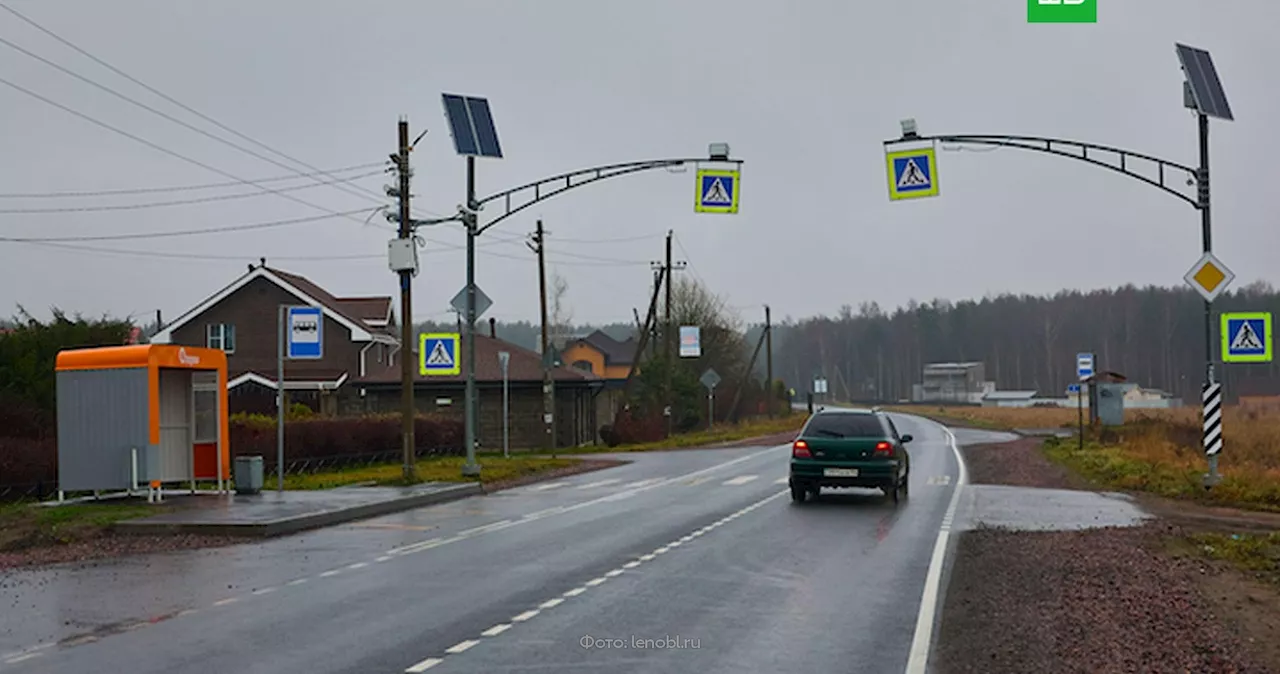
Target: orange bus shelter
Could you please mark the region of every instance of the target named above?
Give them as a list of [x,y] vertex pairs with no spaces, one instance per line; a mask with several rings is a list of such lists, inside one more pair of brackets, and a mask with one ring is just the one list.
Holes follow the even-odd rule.
[[216,480],[221,493],[230,475],[229,427],[226,354],[221,350],[176,345],[152,344],[65,350],[58,354],[56,364],[59,491],[139,490],[139,485],[189,482],[193,491],[197,480]]

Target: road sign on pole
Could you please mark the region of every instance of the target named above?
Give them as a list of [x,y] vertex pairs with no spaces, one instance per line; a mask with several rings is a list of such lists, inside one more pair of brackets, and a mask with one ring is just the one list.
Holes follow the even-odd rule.
[[1221,350],[1223,362],[1265,363],[1273,360],[1272,316],[1270,312],[1251,312],[1247,313],[1221,313]]
[[461,370],[460,366],[459,349],[460,337],[459,333],[424,333],[419,335],[419,372],[425,376],[454,376],[460,374]]
[[686,357],[697,358],[702,355],[700,340],[700,328],[697,326],[680,326],[679,331],[680,344],[679,353],[679,357]]
[[708,389],[708,403],[709,407],[708,424],[708,428],[712,427],[714,422],[714,389],[721,381],[721,377],[716,373],[714,369],[708,368],[700,378],[701,383]]
[[1094,375],[1094,354],[1090,353],[1077,353],[1077,376],[1081,381]]
[[310,359],[323,359],[323,315],[320,307],[304,306],[289,306],[287,310],[287,358],[291,360]]
[[[492,300],[477,286],[475,288],[475,316],[477,319],[487,311],[493,304]],[[454,297],[451,301],[451,307],[461,314],[465,315],[467,308],[467,296],[466,287],[463,287]]]
[[887,170],[890,200],[896,200],[937,196],[939,192],[937,162],[934,147],[923,148],[886,153]]
[[1235,278],[1235,274],[1210,252],[1205,252],[1184,277],[1185,282],[1191,286],[1208,302],[1213,302]]
[[738,212],[740,184],[740,170],[730,170],[701,169],[697,170],[695,212],[704,213],[719,213],[734,214]]

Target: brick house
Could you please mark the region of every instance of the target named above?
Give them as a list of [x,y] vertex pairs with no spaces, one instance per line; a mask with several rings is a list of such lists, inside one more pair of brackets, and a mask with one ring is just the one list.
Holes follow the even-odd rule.
[[611,423],[636,356],[637,339],[632,337],[620,342],[599,329],[584,337],[573,340],[566,344],[561,354],[561,361],[578,370],[592,373],[604,379],[603,393],[597,396],[597,415],[602,423]]
[[227,286],[207,298],[153,335],[150,341],[224,349],[228,356],[229,400],[232,412],[243,411],[274,413],[276,392],[279,306],[285,304],[321,307],[324,318],[324,359],[285,361],[285,388],[291,402],[302,402],[323,413],[337,413],[337,393],[349,380],[394,367],[399,348],[391,296],[338,298],[301,276],[270,267],[263,260]]
[[[476,375],[478,410],[477,438],[483,451],[502,449],[502,373],[498,355],[502,350],[510,353],[508,376],[509,400],[509,440],[511,449],[536,449],[544,446],[546,427],[543,421],[542,357],[534,351],[476,331]],[[551,371],[556,390],[557,447],[570,447],[597,443],[599,424],[604,423],[597,412],[598,397],[604,388],[605,381],[592,373],[568,367],[554,367]],[[398,367],[369,374],[352,382],[341,397],[343,413],[395,412],[401,404],[400,373]],[[459,343],[459,360],[463,374],[446,376],[426,376],[415,373],[415,404],[419,410],[462,415],[465,403],[466,336]]]

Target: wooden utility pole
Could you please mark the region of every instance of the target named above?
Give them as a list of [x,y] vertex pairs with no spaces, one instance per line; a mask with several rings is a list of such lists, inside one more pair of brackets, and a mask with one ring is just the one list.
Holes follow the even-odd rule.
[[666,401],[665,414],[667,421],[667,437],[671,435],[673,427],[674,409],[673,376],[675,364],[674,352],[675,348],[675,342],[672,332],[673,319],[672,314],[672,249],[673,231],[669,230],[666,238],[665,253],[666,286],[665,293],[665,307],[663,329],[664,348],[665,354],[665,391]]
[[[412,270],[404,270],[400,272],[401,296],[401,347],[402,431],[403,475],[406,482],[416,481],[415,451],[415,417],[413,369],[413,330],[411,290]],[[398,146],[397,165],[399,181],[398,193],[399,207],[399,226],[398,239],[408,239],[413,236],[410,209],[410,176],[409,157],[410,149],[408,120],[400,120],[398,126]]]
[[771,418],[775,415],[774,385],[772,361],[772,331],[770,309],[769,305],[765,305],[765,328],[766,350],[766,369],[767,373],[766,390],[766,400],[767,414]]
[[551,374],[552,361],[549,343],[548,306],[545,267],[545,231],[540,218],[536,224],[536,232],[531,235],[532,243],[527,244],[537,255],[538,259],[541,323],[541,345],[542,357],[544,422],[546,429],[545,445],[554,452],[556,445],[555,403],[554,384]]
[[632,383],[634,379],[639,362],[651,335],[651,325],[656,324],[659,294],[665,275],[665,269],[659,273],[657,283],[653,290],[644,325],[635,349],[634,354],[627,378],[624,383],[623,390],[614,412],[614,424],[628,400]]

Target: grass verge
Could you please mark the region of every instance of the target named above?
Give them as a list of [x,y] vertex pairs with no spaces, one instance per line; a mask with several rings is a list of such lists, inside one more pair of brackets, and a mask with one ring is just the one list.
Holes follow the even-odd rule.
[[1198,554],[1208,558],[1227,562],[1241,571],[1256,579],[1264,581],[1280,588],[1280,533],[1258,534],[1195,533],[1187,536],[1184,541]]
[[790,415],[773,418],[753,419],[734,424],[724,424],[708,429],[674,435],[667,439],[652,442],[625,444],[616,447],[594,446],[558,450],[558,454],[568,455],[654,451],[658,450],[702,447],[797,431],[801,428],[808,417],[806,413],[794,412]]
[[[414,482],[464,482],[475,481],[494,482],[521,478],[580,464],[580,459],[525,456],[504,457],[500,454],[480,453],[475,460],[482,466],[481,477],[466,477],[461,473],[466,457],[432,457],[419,460],[416,465],[417,478]],[[355,467],[315,473],[285,476],[285,488],[289,490],[315,490],[354,485],[405,486],[402,463]],[[273,487],[273,482],[264,488]]]
[[1158,496],[1207,504],[1276,512],[1280,512],[1280,480],[1274,470],[1261,469],[1244,457],[1225,456],[1220,469],[1224,480],[1211,490],[1204,489],[1202,477],[1206,470],[1205,459],[1199,449],[1175,443],[1163,437],[1163,429],[1156,425],[1127,435],[1113,444],[1101,444],[1095,441],[1086,442],[1081,450],[1076,439],[1047,438],[1043,448],[1047,456],[1101,487],[1118,490],[1147,492]]
[[0,505],[0,552],[16,551],[39,546],[70,543],[99,535],[118,521],[158,514],[165,506],[116,503],[72,504],[53,507],[35,506],[28,502]]

